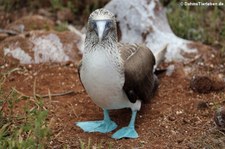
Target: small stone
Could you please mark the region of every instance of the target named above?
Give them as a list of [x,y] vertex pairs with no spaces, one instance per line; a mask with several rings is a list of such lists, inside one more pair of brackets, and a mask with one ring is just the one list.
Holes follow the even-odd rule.
[[184,125],[185,124],[189,124],[190,122],[190,120],[185,118],[183,120]]
[[146,142],[142,140],[140,142],[141,144],[145,144]]
[[200,101],[197,106],[197,110],[198,108],[200,110],[209,108],[209,103],[204,101]]
[[71,63],[69,66],[70,67],[74,67],[74,64]]
[[206,76],[193,76],[193,77],[190,82],[190,86],[193,91],[200,93],[209,93],[211,91],[212,87],[212,83],[211,79]]
[[34,71],[33,76],[37,76],[37,74],[39,73],[35,72]]
[[193,76],[193,77],[190,82],[190,88],[194,91],[200,93],[208,93],[212,91],[219,91],[224,89],[225,87],[225,81],[224,81],[220,78],[217,76],[218,77],[213,76],[215,77],[201,76]]
[[183,142],[185,140],[183,138],[179,138],[178,140],[177,138],[177,143],[179,144]]
[[207,105],[212,106],[215,104],[211,102]]
[[204,63],[200,62],[199,61],[198,65],[203,66],[204,66]]
[[214,65],[212,64],[209,65],[211,66],[209,67],[214,68]]
[[225,78],[224,77],[224,75],[222,74],[218,74],[218,78],[221,79]]
[[171,129],[171,134],[174,135],[178,134],[177,133],[176,131],[172,130]]
[[171,115],[171,116],[168,117],[168,120],[173,121],[176,119],[175,117]]
[[183,113],[183,111],[176,111],[176,114],[179,115]]

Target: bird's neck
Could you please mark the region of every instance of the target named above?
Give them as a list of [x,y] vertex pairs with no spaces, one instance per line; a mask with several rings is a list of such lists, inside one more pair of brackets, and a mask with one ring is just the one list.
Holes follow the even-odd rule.
[[85,41],[85,47],[84,54],[89,53],[95,52],[97,50],[101,50],[101,52],[105,53],[105,52],[113,55],[116,54],[119,56],[120,53],[118,48],[117,47],[117,42],[118,44],[117,38],[109,37],[108,38],[101,41],[100,41],[96,38],[90,38],[93,36],[88,36],[87,34]]
[[118,70],[118,71],[122,71],[123,69],[123,63],[120,52],[118,47],[118,43],[117,40],[110,38],[107,39],[100,42],[96,41],[95,40],[94,38],[90,40],[89,41],[87,37],[85,41],[85,46],[83,55],[83,59],[88,59],[88,57],[94,54],[95,56],[96,54],[94,53],[101,53],[102,56],[106,57],[111,64],[115,66]]

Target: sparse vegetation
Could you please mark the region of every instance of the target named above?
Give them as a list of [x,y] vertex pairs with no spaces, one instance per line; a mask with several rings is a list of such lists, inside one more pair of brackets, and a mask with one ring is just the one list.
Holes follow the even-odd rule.
[[56,25],[54,29],[55,29],[55,30],[60,32],[65,31],[69,30],[68,29],[68,23],[67,22],[63,22],[58,24],[57,23],[57,27]]
[[34,11],[40,8],[45,8],[49,9],[54,13],[55,13],[59,10],[63,10],[65,8],[69,8],[77,17],[74,19],[78,19],[80,23],[84,24],[84,20],[86,20],[90,13],[94,10],[100,7],[102,7],[110,0],[82,0],[84,1],[76,0],[65,0],[67,1],[59,0],[41,0],[37,1],[23,0],[10,0],[4,1],[6,0],[0,0],[0,9],[2,9],[9,12],[18,9],[26,7],[28,10],[33,11]]
[[4,80],[10,75],[9,74],[19,69],[14,69],[6,73],[1,73],[0,92],[0,148],[16,148],[20,149],[29,148],[34,149],[38,148],[41,149],[46,147],[48,139],[50,135],[50,129],[48,128],[47,121],[48,111],[44,107],[42,99],[35,98],[26,96],[16,90],[17,89],[11,88],[10,90],[6,90],[3,88],[4,84]]
[[63,8],[63,2],[62,4],[61,0],[50,0],[51,6],[54,10],[61,9]]
[[[225,20],[225,16],[224,15],[225,11],[224,6],[190,6],[180,5],[180,1],[174,0],[167,6],[167,17],[172,29],[176,35],[182,38],[188,39],[190,40],[199,41],[209,45],[219,45],[222,51],[225,47],[225,22],[222,20]],[[222,1],[217,0],[216,1],[212,1],[218,3]]]
[[213,128],[205,132],[202,136],[195,139],[196,140],[189,143],[192,144],[193,144],[195,148],[200,148],[217,149],[223,149],[225,146],[225,141],[224,143],[225,137],[225,133],[222,132],[215,128]]
[[107,144],[103,144],[103,142],[101,139],[100,142],[96,144],[92,142],[91,138],[86,139],[88,140],[80,139],[79,138],[80,145],[80,149],[93,149],[93,148],[97,149],[101,149],[105,148],[112,149],[113,148],[113,144],[111,142],[107,142]]

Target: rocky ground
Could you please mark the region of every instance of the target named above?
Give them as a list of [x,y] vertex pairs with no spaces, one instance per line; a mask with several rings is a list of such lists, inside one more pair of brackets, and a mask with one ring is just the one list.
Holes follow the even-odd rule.
[[[65,147],[72,148],[80,148],[84,142],[86,147],[89,142],[94,149],[99,147],[106,148],[197,148],[225,148],[225,135],[217,129],[213,119],[215,111],[220,107],[225,106],[225,92],[224,88],[225,68],[225,56],[223,52],[216,47],[205,46],[200,43],[189,45],[200,49],[198,56],[185,63],[177,62],[165,63],[160,66],[163,68],[169,66],[175,70],[169,71],[159,74],[160,83],[159,88],[155,96],[150,103],[143,105],[141,110],[138,114],[136,124],[136,128],[140,137],[137,139],[130,139],[114,140],[110,138],[113,132],[105,134],[95,133],[86,133],[73,124],[78,121],[93,120],[102,119],[102,110],[93,103],[84,90],[78,76],[77,65],[81,57],[76,45],[79,39],[76,35],[68,31],[60,32],[56,31],[56,22],[50,17],[42,17],[35,15],[28,15],[21,13],[15,16],[15,14],[2,13],[0,17],[1,27],[14,32],[0,33],[0,73],[7,72],[12,69],[19,68],[17,71],[12,72],[6,80],[3,86],[6,91],[13,87],[20,92],[31,97],[35,91],[38,95],[45,95],[61,93],[66,93],[65,95],[52,97],[43,98],[46,107],[49,111],[49,126],[52,130],[52,134],[48,144],[49,148],[61,148]],[[56,35],[61,42],[63,48],[68,44],[71,50],[64,53],[67,58],[63,63],[52,62],[52,59],[46,58],[51,62],[36,63],[35,53],[29,50],[37,46],[32,39],[40,37],[45,37],[50,34]],[[21,60],[17,60],[11,56],[13,54],[4,55],[5,48],[14,48],[18,46],[30,55],[32,64],[21,64]],[[111,111],[111,117],[118,124],[119,128],[128,124],[131,114],[129,109]],[[39,54],[40,61],[44,60],[43,56]],[[22,103],[17,107],[22,107]],[[26,17],[20,18],[22,16]]]

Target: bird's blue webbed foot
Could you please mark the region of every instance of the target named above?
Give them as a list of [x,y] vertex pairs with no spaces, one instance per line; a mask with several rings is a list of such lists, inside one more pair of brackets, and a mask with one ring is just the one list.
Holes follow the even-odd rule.
[[127,126],[129,127],[124,127],[119,130],[115,133],[113,134],[112,138],[116,139],[129,138],[138,138],[138,134],[135,129],[136,128],[132,127]]
[[115,129],[116,129],[117,125],[117,124],[110,119],[109,115],[107,110],[104,110],[104,120],[98,121],[91,121],[81,122],[77,122],[76,125],[78,126],[86,132],[96,132],[105,133],[110,132]]
[[103,120],[101,121],[91,121],[81,122],[77,122],[76,125],[78,126],[86,132],[98,132],[105,133],[110,132],[116,128],[117,127],[116,123],[112,121],[107,121]]
[[138,134],[135,129],[134,124],[135,123],[136,115],[137,111],[133,111],[132,113],[132,117],[130,123],[127,127],[124,127],[119,130],[112,135],[112,138],[116,139],[129,138],[138,138]]

